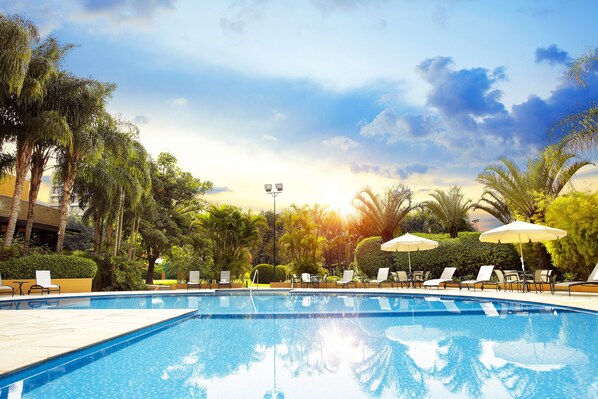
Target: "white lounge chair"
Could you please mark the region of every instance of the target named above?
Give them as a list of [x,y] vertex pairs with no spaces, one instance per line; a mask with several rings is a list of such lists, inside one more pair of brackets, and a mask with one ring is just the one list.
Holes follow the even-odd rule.
[[14,287],[5,285],[2,284],[2,280],[1,275],[0,273],[0,291],[5,291],[10,290],[12,296],[14,296]]
[[51,284],[51,276],[50,271],[46,270],[36,271],[36,284],[32,285],[29,289],[27,294],[30,294],[32,290],[41,290],[42,296],[44,292],[51,293],[51,291],[58,291],[58,294],[60,294],[60,286],[55,284]]
[[309,287],[311,284],[311,277],[310,273],[302,273],[301,276],[301,287],[304,288],[309,288]]
[[484,283],[489,283],[491,278],[494,267],[494,265],[485,265],[480,267],[478,274],[475,280],[469,280],[463,281],[459,283],[459,287],[460,291],[465,286],[468,290],[472,286],[475,292],[475,285],[480,283],[482,291]]
[[347,287],[351,284],[355,285],[355,287],[357,287],[356,283],[353,279],[354,274],[354,270],[343,270],[343,275],[341,280],[336,282],[337,286],[346,287]]
[[193,286],[199,288],[201,288],[201,286],[200,271],[190,271],[189,273],[189,277],[187,281],[187,289],[188,289]]
[[588,277],[587,281],[575,281],[558,283],[553,286],[556,288],[567,288],[570,296],[571,294],[571,287],[579,285],[598,285],[598,262]]
[[377,278],[374,280],[369,281],[369,285],[376,285],[380,287],[383,282],[387,282],[388,280],[389,268],[379,268],[378,271]]
[[446,285],[448,282],[452,282],[452,278],[456,270],[456,267],[445,267],[442,273],[440,278],[428,280],[423,283],[424,288],[431,287],[435,287],[439,288],[442,284],[446,290]]
[[230,271],[221,271],[220,275],[220,279],[218,282],[218,288],[220,288],[222,286],[227,286],[230,288],[231,286]]

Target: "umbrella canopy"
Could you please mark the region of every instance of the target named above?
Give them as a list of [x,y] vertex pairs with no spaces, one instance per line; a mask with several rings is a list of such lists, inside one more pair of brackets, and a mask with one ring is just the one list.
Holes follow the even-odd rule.
[[409,264],[409,272],[411,273],[410,251],[430,250],[438,247],[438,242],[406,233],[406,234],[395,238],[381,245],[381,250],[393,252],[408,252]]
[[488,231],[481,234],[479,238],[481,242],[504,243],[519,243],[521,255],[522,270],[525,271],[522,247],[522,243],[549,241],[559,239],[567,235],[566,231],[541,225],[517,221],[510,223]]
[[495,344],[493,348],[495,357],[499,358],[505,361],[521,367],[537,371],[548,371],[562,368],[566,366],[581,366],[588,363],[588,358],[583,352],[569,347],[562,344],[538,342],[515,341]]

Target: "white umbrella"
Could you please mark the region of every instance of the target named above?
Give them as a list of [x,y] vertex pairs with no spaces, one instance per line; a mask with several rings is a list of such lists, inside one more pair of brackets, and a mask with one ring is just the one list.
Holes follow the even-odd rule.
[[581,366],[588,363],[589,359],[583,352],[569,347],[563,344],[538,342],[515,341],[515,342],[496,343],[493,347],[494,356],[505,361],[521,367],[537,371],[548,371],[562,368],[566,366]]
[[417,251],[433,249],[438,247],[438,242],[406,233],[406,234],[395,238],[381,245],[381,250],[393,252],[408,252],[409,264],[409,272],[411,273],[410,251]]
[[522,248],[522,243],[535,242],[540,242],[554,240],[567,236],[566,231],[541,225],[517,221],[510,223],[488,231],[481,234],[479,238],[481,242],[504,243],[519,243],[521,255],[522,270],[525,272],[525,267]]

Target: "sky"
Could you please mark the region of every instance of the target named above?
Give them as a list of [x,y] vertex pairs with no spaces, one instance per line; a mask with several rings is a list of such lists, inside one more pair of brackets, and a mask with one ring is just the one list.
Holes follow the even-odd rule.
[[[431,191],[459,186],[475,203],[484,189],[475,179],[479,173],[506,156],[522,165],[542,147],[556,141],[550,130],[562,116],[582,110],[598,98],[598,79],[583,88],[564,78],[568,62],[597,45],[595,22],[598,18],[598,8],[593,0],[492,1],[340,0],[40,0],[36,1],[0,0],[0,12],[23,15],[35,23],[43,35],[78,45],[67,57],[63,66],[77,75],[116,83],[118,87],[108,105],[109,111],[138,125],[141,141],[153,157],[166,150],[177,157],[179,165],[199,179],[213,181],[214,191],[207,196],[208,201],[256,210],[272,209],[273,203],[262,187],[267,183],[284,183],[284,190],[276,199],[277,211],[292,204],[327,204],[334,208],[345,207],[359,190],[368,185],[378,193],[395,184],[404,183],[414,191],[416,201],[428,200]],[[598,186],[598,168],[590,165],[581,170],[574,181],[575,188],[595,191]],[[478,214],[482,224],[489,220],[488,215]]]

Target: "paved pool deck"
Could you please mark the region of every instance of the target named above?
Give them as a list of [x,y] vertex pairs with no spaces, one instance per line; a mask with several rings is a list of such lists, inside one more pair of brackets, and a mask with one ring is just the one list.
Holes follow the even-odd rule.
[[[168,321],[195,312],[189,309],[113,310],[37,309],[35,310],[0,310],[0,374],[12,372],[61,355],[124,335],[154,325]],[[547,293],[539,293],[497,292],[493,290],[460,291],[454,288],[442,289],[383,289],[294,289],[298,292],[322,293],[326,292],[335,293],[347,292],[364,293],[422,294],[436,296],[455,296],[524,301],[552,305],[570,307],[598,312],[598,294],[578,293],[568,296],[566,292],[558,292],[554,295]],[[137,292],[146,295],[158,295],[170,293],[184,294],[198,290],[176,291],[161,290]],[[63,294],[59,295],[45,295],[43,299],[75,297],[83,294]],[[34,299],[40,296],[31,295],[22,297],[2,297],[0,302],[13,299]],[[123,293],[93,293],[84,295],[130,295],[131,291]],[[255,291],[278,291],[275,289],[254,289]],[[211,294],[215,290],[199,290],[205,294]],[[289,291],[289,289],[277,289],[280,291]]]

